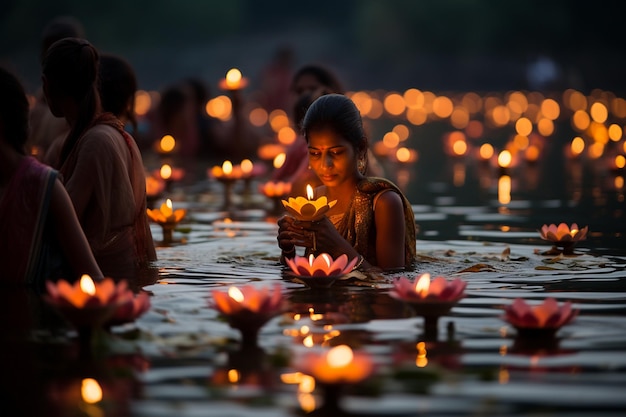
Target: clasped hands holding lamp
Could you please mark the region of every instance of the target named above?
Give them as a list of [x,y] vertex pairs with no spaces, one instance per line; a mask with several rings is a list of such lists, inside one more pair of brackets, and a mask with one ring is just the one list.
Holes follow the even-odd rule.
[[[336,200],[330,201],[324,195],[314,200],[314,193],[311,185],[307,185],[307,198],[300,196],[295,198],[291,197],[287,200],[282,200],[283,205],[289,214],[281,218],[278,222],[279,226],[278,243],[282,251],[282,259],[293,259],[296,255],[296,246],[306,247],[306,254],[318,254],[318,242],[325,248],[333,246],[326,244],[340,236],[335,228],[325,214],[336,204]],[[363,261],[362,257],[352,249],[357,255],[351,256],[347,252],[329,253],[334,259],[344,254],[351,258],[358,258],[355,268],[359,267]],[[334,239],[333,234],[337,235]]]

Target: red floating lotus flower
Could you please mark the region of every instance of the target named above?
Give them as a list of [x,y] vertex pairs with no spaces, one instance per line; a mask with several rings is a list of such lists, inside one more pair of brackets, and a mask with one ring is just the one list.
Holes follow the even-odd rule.
[[250,336],[251,340],[256,338],[256,334],[261,327],[271,318],[282,312],[284,303],[280,284],[274,284],[272,290],[268,287],[257,288],[251,285],[245,285],[239,288],[234,286],[230,287],[227,292],[216,290],[211,291],[213,298],[213,302],[210,302],[210,306],[218,311],[225,316],[232,327],[241,331],[245,342]]
[[124,292],[127,288],[126,281],[121,281],[116,285],[112,278],[106,278],[99,282],[95,282],[87,275],[83,275],[80,280],[72,285],[68,281],[60,280],[56,283],[50,281],[46,282],[48,294],[44,295],[44,299],[53,306],[59,309],[64,316],[77,327],[91,327],[101,325],[110,318],[116,309],[127,301],[124,297]]
[[560,246],[564,248],[563,252],[567,254],[572,252],[572,249],[575,244],[580,241],[586,239],[588,231],[588,227],[579,228],[577,224],[573,223],[571,227],[564,223],[560,223],[559,225],[553,224],[548,225],[544,224],[539,232],[542,239],[552,242],[556,247]]
[[502,318],[519,330],[543,330],[547,332],[554,332],[564,325],[571,321],[577,314],[579,310],[573,310],[569,301],[559,306],[554,298],[548,297],[541,304],[534,306],[529,305],[523,299],[518,298],[510,305],[505,307],[505,314]]

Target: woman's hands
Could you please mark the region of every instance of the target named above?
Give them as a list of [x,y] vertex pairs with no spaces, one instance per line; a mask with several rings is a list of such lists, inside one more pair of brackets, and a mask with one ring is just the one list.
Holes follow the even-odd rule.
[[327,217],[321,219],[316,221],[301,221],[289,216],[284,216],[278,220],[279,232],[277,238],[279,247],[283,250],[283,255],[287,256],[295,251],[295,246],[299,246],[308,248],[314,252],[325,252],[335,257],[345,253],[350,257],[355,257],[359,255],[354,248],[341,236]]

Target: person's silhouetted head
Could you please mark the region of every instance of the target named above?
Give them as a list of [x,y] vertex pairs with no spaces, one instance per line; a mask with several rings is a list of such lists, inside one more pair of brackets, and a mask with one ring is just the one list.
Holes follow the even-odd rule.
[[46,52],[51,45],[58,40],[69,37],[78,38],[85,38],[85,32],[82,23],[72,16],[59,16],[52,19],[44,28],[42,32],[40,48],[40,59],[42,62]]
[[7,70],[0,67],[0,97],[3,97],[0,101],[0,139],[6,142],[18,152],[24,154],[24,145],[28,137],[29,121],[29,104],[23,87],[17,77]]
[[135,130],[136,128],[136,120],[134,110],[135,95],[137,88],[137,81],[134,69],[126,59],[116,55],[103,53],[100,57],[99,76],[99,92],[103,111],[112,113],[117,117],[124,122],[129,121]]
[[333,93],[337,93],[341,94],[345,93],[343,85],[335,75],[335,74],[328,69],[320,65],[311,64],[301,67],[295,74],[292,79],[291,90],[298,96],[308,91],[315,91],[321,88],[323,88]]

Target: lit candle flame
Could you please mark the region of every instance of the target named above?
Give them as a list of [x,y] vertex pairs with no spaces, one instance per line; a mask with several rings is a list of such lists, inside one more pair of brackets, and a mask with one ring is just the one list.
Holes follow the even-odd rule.
[[90,276],[86,274],[83,274],[80,280],[80,287],[83,292],[89,295],[94,295],[96,292],[95,284]]
[[168,198],[166,201],[166,206],[171,210],[173,207],[171,199]]
[[428,295],[430,283],[430,278],[431,278],[429,273],[426,273],[421,275],[421,276],[416,282],[415,286],[415,290],[420,296],[424,297]]
[[239,87],[241,80],[242,76],[241,72],[237,69],[236,68],[232,68],[227,72],[226,77],[226,85],[230,88],[235,88]]
[[309,200],[313,200],[314,196],[313,189],[311,185],[309,184],[308,183],[306,187],[307,197]]
[[344,367],[350,363],[353,359],[353,354],[352,350],[349,346],[345,345],[341,345],[333,348],[328,352],[326,359],[329,366],[335,368],[339,368]]
[[500,153],[498,157],[498,163],[500,167],[505,168],[509,167],[511,165],[512,159],[511,151],[505,150],[501,152]]
[[222,170],[224,174],[229,175],[232,173],[233,169],[232,163],[228,160],[224,161],[224,162],[222,166]]
[[81,394],[82,398],[86,403],[93,404],[98,402],[102,400],[102,389],[99,384],[95,379],[91,378],[86,378],[82,380],[81,389]]
[[329,255],[325,253],[321,254],[322,258],[326,263],[329,268],[331,264],[331,261]]
[[172,174],[172,169],[170,165],[166,164],[165,164],[161,167],[160,172],[161,178],[166,180],[170,178]]
[[286,158],[286,154],[283,152],[275,156],[274,160],[273,161],[273,166],[276,170],[277,169],[283,166],[284,163]]
[[243,302],[244,300],[244,296],[242,292],[236,287],[230,287],[228,291],[228,295],[234,300],[238,302]]

